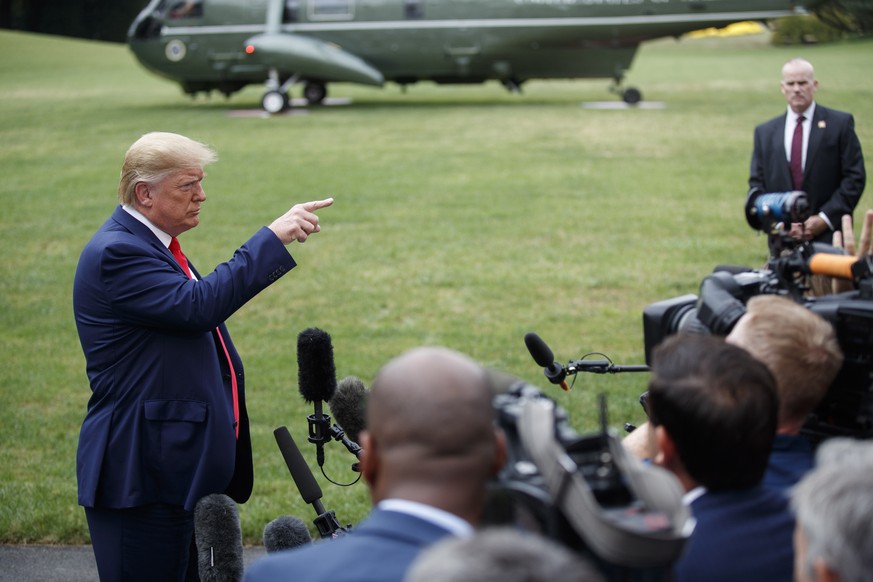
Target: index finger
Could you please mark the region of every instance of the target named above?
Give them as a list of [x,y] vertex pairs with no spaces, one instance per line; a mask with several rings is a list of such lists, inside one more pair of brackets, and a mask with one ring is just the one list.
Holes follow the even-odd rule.
[[312,201],[301,204],[304,209],[311,212],[323,208],[327,207],[332,205],[334,201],[333,197],[317,201]]
[[851,215],[843,215],[841,229],[843,233],[843,248],[848,254],[854,256],[855,254],[855,241]]

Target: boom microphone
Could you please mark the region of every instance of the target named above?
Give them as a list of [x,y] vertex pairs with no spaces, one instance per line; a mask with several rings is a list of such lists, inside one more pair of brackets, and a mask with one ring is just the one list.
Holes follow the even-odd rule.
[[268,553],[290,549],[311,543],[312,541],[310,534],[307,527],[303,521],[295,516],[285,515],[277,518],[267,524],[264,529],[263,536],[264,545]]
[[315,443],[317,451],[317,462],[319,467],[323,466],[324,460],[323,444],[329,440],[330,417],[323,414],[322,404],[331,400],[337,388],[336,374],[331,336],[326,332],[317,328],[309,328],[299,333],[297,349],[299,390],[305,401],[314,403],[314,414],[309,416],[309,442]]
[[243,578],[244,567],[241,529],[238,508],[235,502],[225,494],[212,494],[201,498],[195,506],[194,521],[199,575],[202,582],[237,582]]
[[322,538],[334,538],[347,532],[338,522],[333,511],[326,511],[321,501],[322,493],[321,489],[286,427],[282,426],[274,430],[274,435],[279,448],[304,502],[312,505],[318,515],[314,521]]
[[560,385],[564,391],[569,391],[569,387],[565,381],[567,373],[563,366],[554,360],[554,355],[552,351],[544,341],[535,332],[530,332],[525,335],[524,340],[528,350],[536,363],[544,369],[544,373],[549,382]]
[[367,399],[369,394],[363,382],[358,377],[350,376],[340,381],[333,397],[329,402],[329,407],[337,423],[352,442],[359,443],[360,432],[366,428],[365,412]]

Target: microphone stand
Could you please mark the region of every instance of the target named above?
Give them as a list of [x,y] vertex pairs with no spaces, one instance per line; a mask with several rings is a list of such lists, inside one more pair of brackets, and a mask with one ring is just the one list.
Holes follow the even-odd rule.
[[331,419],[329,415],[323,414],[322,409],[322,400],[316,400],[314,414],[307,416],[309,432],[308,441],[316,445],[316,457],[318,466],[323,468],[324,462],[324,444],[330,441],[328,434],[330,431]]
[[317,528],[321,539],[330,538],[335,538],[348,533],[348,529],[343,527],[338,521],[333,510],[326,510],[320,499],[316,499],[311,503],[317,513],[317,517],[313,521]]
[[[329,427],[330,436],[335,440],[342,443],[349,452],[359,459],[363,451],[359,444],[349,439],[345,434],[344,430],[338,425],[335,424]],[[360,468],[359,463],[355,462],[351,467],[353,471],[360,472]]]
[[624,372],[646,372],[650,371],[650,367],[646,365],[616,365],[607,360],[578,360],[569,362],[566,368],[567,375],[576,374],[580,372],[586,372],[600,374],[612,374]]

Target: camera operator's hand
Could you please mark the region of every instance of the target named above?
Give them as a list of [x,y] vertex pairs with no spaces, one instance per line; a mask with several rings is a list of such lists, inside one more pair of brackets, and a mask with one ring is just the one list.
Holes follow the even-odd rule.
[[[868,209],[865,213],[860,239],[856,245],[851,215],[842,215],[842,232],[838,231],[834,233],[832,246],[844,249],[850,255],[860,258],[873,253],[873,209]],[[833,278],[832,282],[833,292],[837,293],[852,290],[853,286],[851,281]]]
[[798,240],[811,240],[820,235],[829,229],[828,225],[819,215],[812,215],[802,223],[792,223],[789,235]]

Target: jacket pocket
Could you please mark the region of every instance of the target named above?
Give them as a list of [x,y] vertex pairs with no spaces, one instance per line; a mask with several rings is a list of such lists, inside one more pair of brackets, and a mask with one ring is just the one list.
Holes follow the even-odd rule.
[[208,412],[208,406],[205,402],[185,400],[148,400],[144,402],[145,430],[146,457],[150,466],[162,473],[184,473],[193,471],[203,451]]

